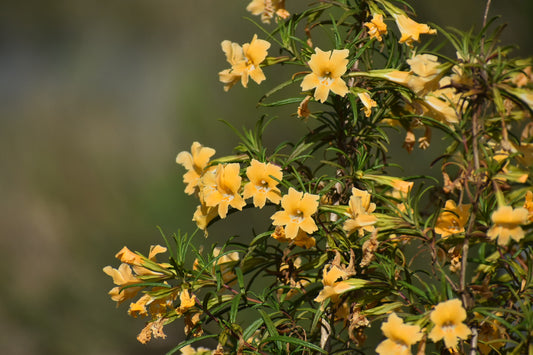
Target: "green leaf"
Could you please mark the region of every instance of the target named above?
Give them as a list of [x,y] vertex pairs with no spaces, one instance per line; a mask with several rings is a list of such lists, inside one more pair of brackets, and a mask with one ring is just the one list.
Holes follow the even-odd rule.
[[297,338],[285,336],[281,336],[279,335],[277,336],[272,336],[262,341],[261,344],[265,344],[266,343],[276,341],[279,345],[279,342],[283,342],[292,344],[316,351],[317,351],[323,354],[329,353],[325,350],[314,344]]
[[168,352],[167,351],[166,355],[171,355],[173,354],[182,348],[186,346],[205,339],[214,338],[218,336],[218,334],[209,334],[211,335],[206,335],[198,337],[193,338],[185,341],[181,343],[177,346],[172,349]]

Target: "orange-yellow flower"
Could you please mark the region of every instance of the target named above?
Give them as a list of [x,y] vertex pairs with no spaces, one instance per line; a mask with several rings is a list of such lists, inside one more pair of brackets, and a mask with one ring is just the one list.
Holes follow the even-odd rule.
[[328,265],[326,265],[323,270],[323,276],[322,281],[324,288],[320,292],[318,296],[314,300],[317,302],[322,302],[328,298],[330,298],[333,303],[337,302],[339,298],[339,295],[343,293],[348,290],[354,288],[349,284],[343,281],[349,276],[347,272],[335,265],[331,265],[328,271]]
[[265,164],[253,159],[250,166],[246,170],[246,174],[250,182],[244,186],[243,197],[245,199],[253,197],[254,206],[260,208],[264,207],[267,199],[273,203],[278,205],[281,200],[281,192],[276,186],[278,185],[278,181],[282,179],[283,175],[280,167],[270,163]]
[[343,96],[350,91],[341,77],[347,70],[349,49],[339,50],[335,50],[324,52],[317,47],[308,64],[313,72],[305,76],[301,84],[302,91],[306,91],[315,88],[314,96],[316,100],[322,102],[326,101],[330,90],[338,95]]
[[431,91],[439,89],[439,81],[442,75],[443,69],[438,61],[438,56],[427,54],[418,54],[405,61],[410,65],[412,75],[410,75],[406,85],[418,95],[422,96]]
[[[217,259],[216,263],[220,268],[221,273],[223,281],[227,283],[235,279],[236,277],[235,273],[232,271],[232,267],[238,262],[240,258],[238,252],[233,252],[225,254]],[[213,255],[215,258],[219,256],[222,248],[217,247],[213,249]]]
[[453,299],[451,300],[439,303],[431,313],[430,316],[431,321],[434,323],[434,327],[429,334],[429,338],[434,342],[444,339],[445,346],[448,348],[456,349],[459,339],[465,340],[470,336],[471,332],[470,330],[463,322],[466,318],[466,312],[459,299]]
[[377,219],[372,213],[377,206],[369,201],[371,196],[367,191],[360,190],[356,188],[352,188],[352,196],[350,197],[349,206],[347,213],[351,218],[347,219],[343,225],[343,229],[347,231],[349,235],[357,231],[361,237],[364,233],[364,231],[371,232],[374,230]]
[[109,266],[104,267],[103,270],[106,274],[112,277],[115,285],[119,285],[108,292],[110,296],[113,301],[117,302],[117,306],[123,302],[128,299],[134,298],[142,288],[140,287],[131,287],[125,288],[121,290],[121,288],[138,283],[143,282],[135,276],[134,276],[131,268],[128,264],[122,263],[117,270]]
[[383,21],[383,16],[382,14],[374,13],[373,16],[372,20],[369,22],[365,22],[364,24],[368,29],[368,33],[370,36],[370,38],[375,38],[379,41],[381,42],[382,40],[382,35],[387,34],[387,27],[385,23]]
[[380,343],[376,349],[376,352],[381,355],[411,355],[411,346],[415,344],[422,339],[423,336],[418,325],[408,325],[403,323],[403,320],[394,313],[391,313],[386,322],[383,323],[381,327],[383,334],[388,338]]
[[244,200],[239,193],[242,178],[240,176],[240,167],[238,163],[231,163],[233,164],[221,165],[218,166],[216,172],[216,189],[203,196],[206,206],[211,207],[218,207],[218,213],[221,218],[225,218],[227,214],[229,206],[233,207],[241,211],[246,204]]
[[243,87],[247,87],[248,82],[250,78],[259,84],[266,79],[260,65],[265,60],[270,44],[268,41],[257,39],[257,35],[255,35],[250,43],[246,43],[241,47],[236,43],[226,40],[221,43],[222,49],[226,55],[226,59],[232,68],[219,72],[219,78],[221,82],[225,84],[224,89],[227,92],[240,78]]
[[464,227],[469,217],[471,204],[457,206],[453,200],[447,200],[443,211],[439,215],[435,227],[435,232],[441,235],[442,238],[446,238],[451,235],[461,233],[465,231]]
[[307,233],[300,229],[298,232],[296,237],[291,239],[286,237],[285,230],[282,226],[276,226],[274,233],[271,234],[272,237],[282,243],[285,242],[308,249],[316,245],[316,241],[314,237],[310,237]]
[[300,229],[308,233],[312,233],[318,229],[312,217],[311,216],[317,211],[319,202],[319,196],[307,193],[299,192],[293,188],[290,188],[288,194],[284,195],[281,200],[281,205],[284,210],[276,212],[271,218],[273,220],[272,224],[276,226],[285,226],[286,238],[295,239]]
[[186,311],[195,306],[195,298],[194,294],[191,295],[187,289],[185,289],[180,292],[180,306],[175,309],[176,313],[180,316],[184,314]]
[[[197,207],[192,219],[196,223],[198,228],[202,230],[206,231],[207,226],[218,214],[218,209],[215,207],[208,207],[202,204]],[[207,231],[206,234],[207,236]]]
[[288,18],[290,16],[289,12],[285,8],[285,0],[252,0],[247,6],[246,10],[250,12],[254,15],[261,15],[261,19],[263,23],[270,23],[275,14],[280,17],[284,19]]
[[370,117],[371,113],[373,107],[377,107],[377,103],[373,100],[371,98],[369,94],[365,92],[363,93],[358,93],[358,97],[359,97],[364,106],[364,112],[366,117]]
[[524,232],[520,225],[527,223],[529,211],[525,208],[521,207],[514,209],[510,206],[502,206],[492,213],[491,219],[494,224],[487,232],[487,236],[492,240],[498,238],[498,245],[503,246],[507,245],[510,238],[511,238],[518,242],[520,240],[524,237]]
[[183,175],[183,180],[187,185],[185,189],[185,192],[190,195],[197,191],[198,182],[209,162],[209,160],[215,153],[215,149],[204,147],[199,142],[194,142],[191,147],[191,153],[185,151],[178,154],[176,160],[177,163],[182,165],[189,171]]
[[419,41],[420,34],[435,34],[436,30],[431,28],[426,24],[417,23],[417,22],[413,20],[403,13],[397,13],[392,15],[393,16],[401,33],[401,37],[398,43],[405,43],[409,46],[412,46],[412,41]]

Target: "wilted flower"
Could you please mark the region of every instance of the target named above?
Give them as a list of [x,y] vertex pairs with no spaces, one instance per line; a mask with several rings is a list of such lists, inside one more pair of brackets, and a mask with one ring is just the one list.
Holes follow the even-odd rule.
[[180,349],[181,353],[181,355],[209,355],[213,354],[213,350],[208,349],[203,347],[199,347],[195,349],[190,345],[188,345]]
[[383,323],[381,327],[383,334],[388,338],[380,343],[376,349],[376,352],[381,355],[408,355],[412,354],[410,348],[415,344],[422,339],[423,335],[418,325],[408,325],[403,323],[403,320],[394,313],[391,313],[386,322]]
[[262,163],[254,159],[253,159],[250,166],[246,170],[246,174],[250,181],[244,187],[243,196],[245,199],[253,197],[254,206],[261,208],[265,205],[267,199],[275,204],[279,204],[281,197],[281,192],[276,186],[278,185],[278,181],[282,179],[283,175],[280,167],[270,163]]
[[435,227],[435,232],[441,235],[442,238],[446,238],[451,235],[461,233],[465,231],[464,227],[469,217],[471,204],[457,206],[453,200],[447,200],[443,211],[439,215]]
[[204,147],[199,142],[194,142],[191,147],[191,153],[185,151],[181,152],[177,155],[176,162],[184,166],[189,171],[183,175],[183,180],[187,185],[184,191],[190,195],[197,191],[198,182],[208,164],[211,157],[215,154],[215,149]]
[[308,107],[308,104],[312,96],[308,95],[302,101],[299,106],[297,112],[298,117],[305,118],[309,117],[310,113],[311,113]]
[[317,211],[319,196],[307,193],[299,192],[293,188],[290,188],[288,193],[282,197],[281,204],[284,210],[276,212],[271,218],[273,220],[272,224],[276,226],[285,226],[285,231],[287,238],[293,239],[297,237],[298,231],[300,229],[308,233],[311,233],[319,229],[311,216]]
[[454,299],[439,303],[431,313],[430,318],[435,325],[429,334],[430,339],[435,342],[444,339],[445,346],[455,350],[459,339],[465,340],[470,336],[471,332],[470,330],[463,322],[466,318],[466,312],[459,299]]
[[509,237],[518,242],[520,240],[524,237],[524,232],[520,225],[527,223],[529,213],[527,209],[521,207],[514,209],[510,206],[502,206],[492,213],[491,219],[494,224],[487,232],[487,236],[492,240],[498,238],[498,245],[503,246],[507,245],[509,241]]
[[382,40],[382,35],[387,34],[387,27],[385,23],[383,21],[383,16],[382,14],[374,13],[373,16],[372,20],[369,22],[365,22],[364,24],[368,29],[368,33],[370,36],[370,38],[375,38],[379,41],[381,42]]
[[[233,265],[239,261],[239,252],[232,252],[223,255],[217,259],[216,264],[219,266],[223,281],[227,283],[235,279],[235,274],[232,270]],[[213,249],[213,255],[216,259],[220,254],[221,248],[217,247]]]
[[528,210],[528,221],[531,222],[533,221],[533,192],[531,191],[527,191],[525,197],[524,208]]
[[313,72],[305,76],[301,84],[302,91],[306,91],[315,88],[314,96],[316,100],[322,102],[326,101],[330,90],[338,95],[343,96],[350,91],[341,77],[347,70],[349,49],[335,50],[324,52],[317,47],[308,64]]
[[250,78],[259,84],[265,79],[265,75],[259,65],[266,59],[267,51],[270,47],[270,43],[264,40],[258,39],[255,34],[251,42],[243,44],[242,48],[236,43],[226,40],[221,43],[222,49],[226,55],[226,59],[232,68],[219,72],[219,80],[225,84],[224,90],[227,91],[240,79],[243,86],[246,87]]
[[285,8],[285,0],[252,0],[247,6],[246,10],[250,12],[254,15],[261,15],[261,19],[263,23],[270,23],[272,18],[276,15],[284,19],[288,18],[290,16],[289,12]]
[[366,117],[370,117],[371,113],[373,107],[377,107],[377,103],[373,100],[371,99],[369,94],[365,92],[363,93],[358,93],[358,97],[359,97],[364,106],[364,112]]
[[435,34],[436,30],[431,28],[426,24],[417,23],[413,20],[403,13],[392,14],[396,22],[401,33],[401,37],[398,43],[405,43],[409,46],[412,46],[412,41],[419,41],[420,34]]

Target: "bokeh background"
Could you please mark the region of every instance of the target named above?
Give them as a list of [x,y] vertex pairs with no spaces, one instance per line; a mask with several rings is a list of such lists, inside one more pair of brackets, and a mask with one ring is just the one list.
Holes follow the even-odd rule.
[[[241,43],[249,41],[254,32],[260,33],[246,17],[246,1],[186,0],[117,0],[97,1],[75,0],[3,0],[0,5],[0,267],[3,276],[0,294],[0,353],[10,355],[53,354],[161,354],[173,347],[182,336],[182,326],[177,323],[166,328],[168,341],[156,340],[145,346],[134,340],[145,321],[126,316],[126,306],[117,309],[107,295],[113,281],[101,271],[105,265],[119,266],[113,255],[124,245],[146,253],[150,244],[163,243],[157,225],[168,235],[178,230],[193,231],[191,217],[196,201],[183,193],[182,169],[175,164],[176,153],[188,149],[194,140],[217,149],[217,156],[230,154],[238,139],[219,119],[225,119],[237,127],[251,126],[263,111],[257,111],[255,104],[266,88],[276,84],[267,81],[260,87],[252,83],[246,91],[239,85],[226,94],[217,78],[218,72],[228,66],[219,45],[224,38]],[[484,0],[416,0],[417,20],[466,29],[481,24]],[[503,15],[499,22],[510,24],[502,37],[504,43],[518,45],[515,55],[529,56],[533,53],[531,44],[533,4],[530,0],[494,0],[490,15]],[[270,143],[286,138],[301,125],[287,114],[279,120],[266,138]],[[306,5],[305,0],[287,0],[287,9],[293,11]],[[427,165],[423,152],[415,151],[408,159]],[[400,158],[406,159],[406,153],[400,152]],[[419,168],[410,164],[407,170]]]

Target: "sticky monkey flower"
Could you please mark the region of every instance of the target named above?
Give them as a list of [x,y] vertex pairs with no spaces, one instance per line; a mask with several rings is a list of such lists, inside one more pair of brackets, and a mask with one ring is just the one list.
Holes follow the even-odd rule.
[[387,321],[382,324],[381,329],[383,333],[387,338],[387,339],[380,343],[376,349],[376,352],[381,355],[412,355],[410,347],[422,339],[423,336],[418,325],[410,325],[404,324],[403,320],[394,313],[391,313],[388,318]]
[[364,112],[366,117],[370,117],[371,113],[373,107],[377,107],[377,103],[373,100],[371,98],[369,94],[365,92],[363,93],[358,93],[358,97],[359,97],[364,106]]
[[293,188],[290,188],[288,194],[284,195],[281,200],[282,211],[277,212],[270,218],[273,219],[272,224],[276,226],[285,226],[285,231],[286,237],[292,239],[296,238],[300,229],[308,233],[312,233],[319,229],[311,216],[317,211],[319,202],[319,196],[307,193],[299,192]]
[[244,187],[243,195],[244,199],[253,197],[254,206],[260,208],[264,207],[267,199],[276,205],[281,201],[281,192],[276,186],[278,185],[278,181],[282,179],[283,175],[280,167],[270,163],[262,163],[254,159],[253,159],[250,166],[246,170],[246,174],[250,181]]
[[215,149],[204,147],[199,142],[193,142],[191,149],[191,153],[185,151],[181,152],[177,155],[176,162],[184,166],[189,171],[183,175],[183,180],[187,185],[184,191],[188,194],[191,195],[197,191],[198,182],[208,164],[211,157],[215,154]]
[[265,59],[271,44],[267,41],[259,39],[255,33],[251,42],[243,44],[242,48],[236,43],[226,40],[221,43],[221,47],[225,54],[228,62],[232,67],[219,72],[219,80],[225,84],[224,90],[227,91],[240,80],[242,85],[246,88],[250,78],[259,84],[266,78],[260,66]]
[[396,13],[392,15],[394,18],[401,33],[401,37],[398,43],[405,43],[409,46],[412,46],[413,41],[419,41],[420,34],[436,34],[436,30],[431,28],[426,24],[418,23],[410,18],[404,13]]
[[241,186],[240,167],[238,163],[230,163],[232,164],[220,165],[218,166],[216,172],[216,188],[208,194],[203,197],[207,207],[218,207],[218,213],[221,218],[225,218],[227,214],[229,206],[233,207],[241,211],[246,204],[239,192]]
[[254,15],[261,15],[261,22],[270,24],[272,18],[276,15],[284,19],[286,19],[290,16],[289,12],[285,8],[285,0],[252,0],[247,6],[246,10],[250,12]]
[[349,203],[347,214],[351,217],[344,222],[343,229],[350,234],[357,232],[361,237],[364,233],[364,231],[371,232],[374,230],[377,219],[372,213],[375,209],[376,205],[370,202],[370,193],[353,187]]
[[461,233],[465,231],[464,227],[469,218],[471,205],[461,205],[457,206],[453,200],[447,200],[443,211],[438,216],[435,228],[435,232],[445,238],[451,235]]
[[382,14],[374,13],[373,16],[372,20],[369,22],[365,22],[364,24],[368,29],[368,33],[370,36],[370,38],[375,38],[379,41],[381,42],[382,40],[382,35],[387,34],[387,27],[385,23],[383,21],[383,16]]
[[470,336],[471,332],[469,328],[463,323],[466,318],[466,312],[459,299],[453,299],[451,300],[439,303],[431,313],[430,318],[434,325],[433,328],[429,334],[429,338],[434,342],[444,339],[445,346],[455,350],[459,339],[465,340]]
[[487,232],[487,236],[492,240],[498,238],[498,245],[503,246],[507,245],[510,238],[511,238],[518,242],[520,240],[524,237],[524,232],[520,225],[527,223],[529,211],[525,208],[521,207],[514,209],[510,206],[502,206],[492,213],[491,219],[494,224]]
[[341,96],[345,96],[349,91],[347,86],[341,77],[346,72],[347,68],[349,51],[348,49],[328,51],[326,52],[316,48],[308,63],[313,72],[305,76],[301,84],[302,91],[307,91],[315,88],[314,95],[315,99],[321,102],[326,101],[330,91]]

